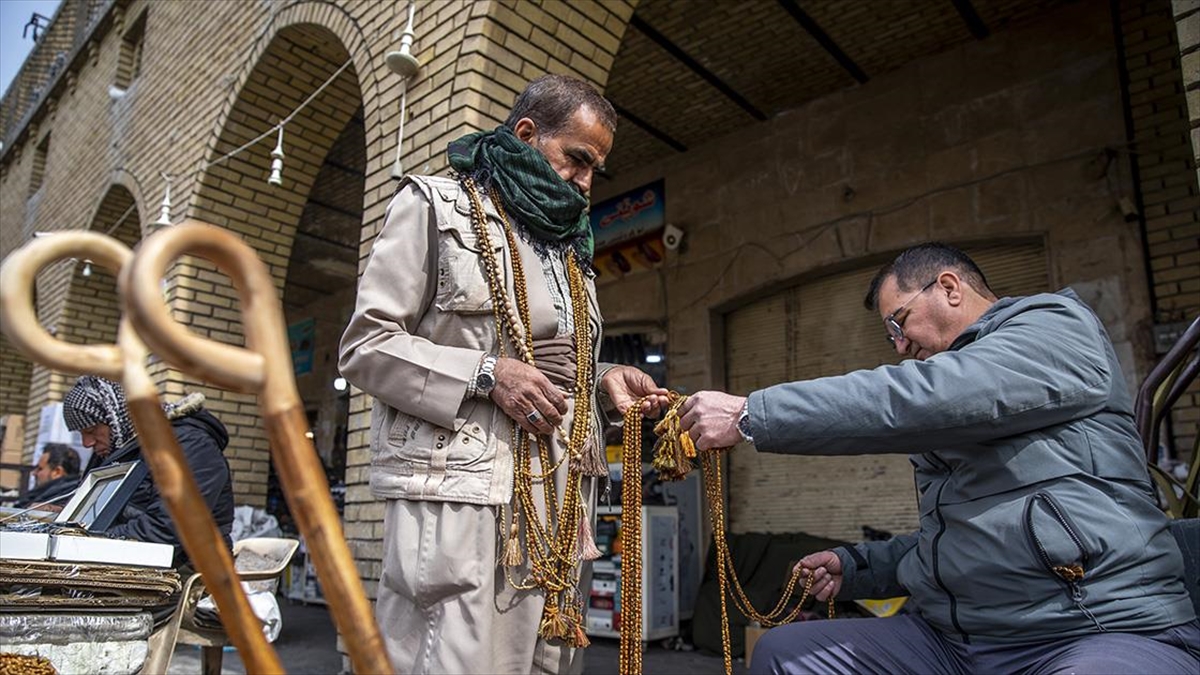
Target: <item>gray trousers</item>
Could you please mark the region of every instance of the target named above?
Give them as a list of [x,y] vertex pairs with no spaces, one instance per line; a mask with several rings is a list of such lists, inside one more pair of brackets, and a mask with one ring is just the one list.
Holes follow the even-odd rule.
[[755,645],[749,670],[753,674],[901,674],[980,674],[993,673],[1035,675],[1070,673],[1081,675],[1142,673],[1192,675],[1200,674],[1200,624],[1196,620],[1162,631],[1144,634],[1110,632],[1033,644],[966,644],[946,638],[917,615],[902,615],[887,618],[820,620],[788,624],[768,631]]

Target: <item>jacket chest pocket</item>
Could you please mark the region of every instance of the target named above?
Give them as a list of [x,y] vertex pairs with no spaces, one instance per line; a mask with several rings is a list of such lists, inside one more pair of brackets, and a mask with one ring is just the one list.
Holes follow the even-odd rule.
[[[467,314],[490,314],[493,310],[493,304],[487,280],[487,268],[482,250],[475,234],[468,229],[450,227],[439,231],[438,246],[437,286],[434,305],[439,311]],[[503,249],[493,241],[493,253],[497,261],[502,264]]]

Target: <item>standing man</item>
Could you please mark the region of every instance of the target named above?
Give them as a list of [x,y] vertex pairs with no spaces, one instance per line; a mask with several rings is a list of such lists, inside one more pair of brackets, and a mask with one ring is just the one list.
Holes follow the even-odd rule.
[[819,600],[909,596],[915,613],[880,619],[792,623],[770,631],[755,647],[752,673],[816,673],[1135,672],[1200,673],[1200,630],[1182,578],[1182,557],[1156,501],[1133,420],[1131,400],[1110,341],[1098,318],[1072,291],[996,299],[977,265],[959,250],[937,243],[907,249],[874,277],[864,304],[881,315],[889,342],[908,361],[834,377],[776,385],[742,398],[710,390],[690,397],[682,409],[682,423],[701,448],[727,447],[744,440],[768,452],[822,455],[908,453],[915,468],[920,514],[917,532],[806,556],[798,565]]
[[35,487],[29,491],[25,498],[15,505],[20,508],[31,507],[54,511],[61,511],[66,497],[78,487],[80,479],[80,459],[78,453],[68,445],[60,443],[46,443],[32,474],[35,480]]
[[590,528],[597,478],[608,475],[598,413],[601,407],[623,411],[647,394],[643,412],[653,413],[666,403],[666,392],[637,368],[597,365],[602,325],[593,283],[588,197],[593,175],[610,151],[617,118],[612,106],[588,84],[568,77],[549,74],[528,84],[502,127],[456,139],[447,149],[455,177],[407,176],[401,183],[360,280],[356,309],[342,339],[339,366],[344,377],[373,397],[370,482],[373,495],[386,500],[383,566],[376,611],[397,672],[550,673],[581,671],[587,568],[583,563],[596,555]]

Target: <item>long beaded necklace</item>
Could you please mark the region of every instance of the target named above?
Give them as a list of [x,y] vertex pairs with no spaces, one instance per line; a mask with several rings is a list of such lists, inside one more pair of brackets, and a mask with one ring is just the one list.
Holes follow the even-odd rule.
[[[800,600],[791,611],[786,611],[800,576],[799,568],[794,569],[777,604],[770,612],[761,613],[752,605],[737,577],[727,539],[723,497],[724,489],[721,467],[721,454],[730,448],[720,448],[697,452],[689,435],[681,430],[678,410],[687,397],[670,391],[668,409],[653,431],[659,438],[655,445],[653,465],[662,481],[682,481],[691,469],[691,462],[698,454],[704,477],[704,487],[714,534],[722,620],[721,624],[725,673],[732,674],[732,660],[726,595],[733,597],[735,606],[747,617],[769,628],[792,622],[798,615],[811,593],[813,576],[806,577]],[[642,670],[641,647],[642,624],[641,615],[641,481],[630,477],[640,475],[641,449],[642,397],[624,415],[623,448],[624,478],[622,488],[621,559],[621,612],[619,668],[622,675],[637,675]],[[827,607],[829,619],[835,616],[834,599],[830,596]]]
[[[564,498],[560,506],[554,479],[562,459],[546,468],[545,463],[552,457],[546,436],[529,437],[518,425],[512,425],[511,445],[514,455],[514,491],[511,519],[503,562],[508,582],[519,590],[543,589],[546,601],[538,632],[545,639],[563,639],[570,647],[586,647],[589,642],[584,631],[583,599],[578,590],[581,560],[598,557],[587,522],[588,515],[582,499],[583,456],[591,430],[591,413],[594,370],[589,312],[583,275],[572,253],[566,255],[567,280],[573,316],[576,353],[574,392],[574,414],[569,437],[560,430],[569,458]],[[495,255],[479,188],[471,177],[461,176],[460,180],[471,201],[471,223],[480,245],[491,297],[500,355],[507,354],[503,333],[507,333],[520,358],[530,366],[535,364],[526,278],[515,236],[495,187],[488,194],[500,217],[511,258],[516,309],[510,302],[500,262]],[[529,556],[529,575],[523,582],[513,578],[513,570],[522,564],[521,527],[523,521],[525,547]],[[541,483],[546,519],[539,517],[535,496],[535,483]],[[536,446],[541,472],[534,472],[532,448]]]

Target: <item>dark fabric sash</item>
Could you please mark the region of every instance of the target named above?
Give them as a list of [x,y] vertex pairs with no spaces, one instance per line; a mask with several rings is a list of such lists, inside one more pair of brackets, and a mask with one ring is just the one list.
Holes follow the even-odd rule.
[[560,337],[534,341],[533,347],[536,366],[554,385],[567,392],[574,391],[576,371],[576,351],[573,337]]

